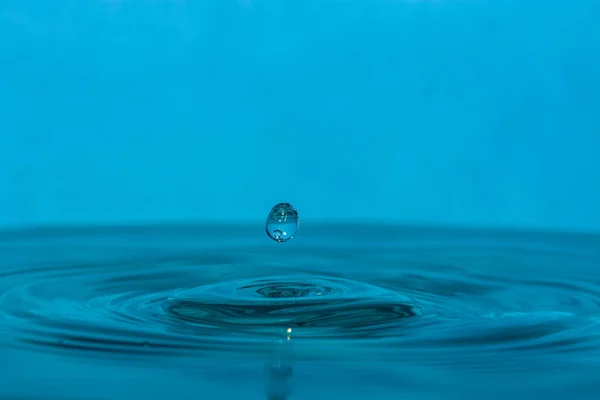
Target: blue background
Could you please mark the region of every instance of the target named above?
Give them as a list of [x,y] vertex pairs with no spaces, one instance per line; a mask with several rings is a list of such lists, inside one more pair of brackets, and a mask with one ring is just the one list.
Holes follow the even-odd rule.
[[87,224],[226,221],[231,222],[263,221],[270,207],[278,201],[293,201],[305,221],[345,220],[600,231],[600,2],[596,0],[350,1],[311,0],[305,1],[230,0],[182,1],[66,1],[1,0],[0,5],[0,226],[55,224]]

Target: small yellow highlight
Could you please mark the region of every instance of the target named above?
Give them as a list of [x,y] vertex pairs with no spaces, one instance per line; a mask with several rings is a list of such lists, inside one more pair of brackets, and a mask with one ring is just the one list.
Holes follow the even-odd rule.
[[291,328],[287,328],[287,332],[288,334],[292,332],[292,329]]

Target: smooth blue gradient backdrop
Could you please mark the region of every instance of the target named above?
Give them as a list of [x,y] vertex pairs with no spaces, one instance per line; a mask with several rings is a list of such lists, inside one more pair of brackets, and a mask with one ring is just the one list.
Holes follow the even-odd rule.
[[1,0],[0,5],[0,226],[55,224],[222,221],[263,221],[274,202],[293,201],[306,221],[352,220],[600,231],[600,1],[596,0],[347,1],[219,0],[190,1],[144,0],[69,1]]

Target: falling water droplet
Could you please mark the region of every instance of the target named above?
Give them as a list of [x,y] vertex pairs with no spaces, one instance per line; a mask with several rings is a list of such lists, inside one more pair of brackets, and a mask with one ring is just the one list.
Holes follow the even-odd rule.
[[266,232],[270,238],[278,242],[284,242],[292,238],[299,226],[299,218],[297,210],[290,203],[279,203],[272,208],[267,218],[266,225]]

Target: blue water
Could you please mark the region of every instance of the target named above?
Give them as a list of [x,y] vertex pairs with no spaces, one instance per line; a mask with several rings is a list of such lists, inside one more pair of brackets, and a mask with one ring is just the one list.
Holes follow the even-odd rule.
[[[67,400],[77,399],[460,400],[599,399],[600,230],[600,0],[201,0],[0,0],[0,399]],[[303,223],[296,235],[294,220],[275,218],[265,227],[266,212],[279,200],[298,205]]]
[[0,397],[8,399],[87,399],[164,398],[195,399],[367,399],[530,399],[534,395],[550,399],[597,399],[600,358],[600,236],[573,234],[364,225],[306,225],[287,243],[277,243],[267,238],[262,225],[225,225],[32,229],[4,231],[0,236],[0,356],[4,363],[0,376]]

